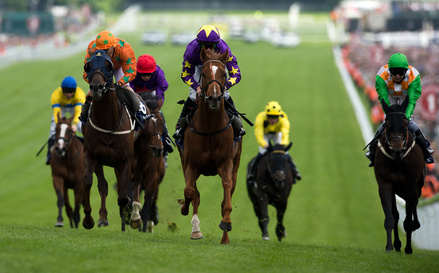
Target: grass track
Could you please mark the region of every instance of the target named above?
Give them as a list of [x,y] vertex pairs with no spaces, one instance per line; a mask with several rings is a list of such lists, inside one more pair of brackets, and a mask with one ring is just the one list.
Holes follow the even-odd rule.
[[[285,219],[287,238],[280,244],[274,239],[275,211],[270,208],[269,232],[272,238],[270,242],[262,242],[260,232],[245,187],[245,169],[248,162],[258,152],[252,129],[245,125],[248,133],[245,137],[237,188],[233,197],[231,243],[228,247],[219,245],[222,232],[218,229],[222,191],[218,177],[200,177],[198,185],[201,195],[200,217],[204,240],[190,241],[190,218],[181,216],[175,199],[183,196],[184,183],[178,153],[169,156],[169,167],[160,190],[159,201],[160,224],[156,226],[154,235],[139,233],[134,230],[120,233],[116,193],[110,189],[108,201],[110,227],[103,229],[55,229],[56,211],[56,199],[51,182],[50,169],[44,165],[44,153],[36,159],[35,154],[47,138],[51,119],[50,94],[67,74],[74,76],[82,89],[88,88],[82,79],[83,53],[58,61],[20,63],[1,70],[3,89],[0,93],[0,216],[0,272],[78,272],[114,272],[142,270],[160,272],[226,271],[263,272],[439,272],[439,252],[416,249],[411,257],[397,253],[385,253],[384,215],[381,209],[375,180],[361,149],[364,145],[353,111],[334,63],[331,45],[327,43],[305,43],[294,49],[279,49],[265,43],[250,46],[238,41],[229,41],[230,45],[239,62],[243,77],[239,85],[230,90],[238,109],[252,121],[268,100],[278,100],[292,122],[291,139],[294,143],[291,152],[304,178],[293,187]],[[147,53],[153,55],[166,74],[170,86],[167,92],[164,110],[169,128],[173,128],[181,109],[176,102],[187,97],[188,89],[179,78],[184,47],[164,46],[144,46],[139,43],[139,33],[120,35],[133,46],[137,56]],[[92,190],[92,214],[97,219],[98,205],[98,194],[95,180]],[[175,222],[180,229],[175,232],[168,232],[167,221]],[[110,185],[115,181],[112,170],[105,169]]]

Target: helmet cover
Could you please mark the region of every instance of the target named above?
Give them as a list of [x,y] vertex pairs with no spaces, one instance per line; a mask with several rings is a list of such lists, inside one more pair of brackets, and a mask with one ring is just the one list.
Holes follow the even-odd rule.
[[154,58],[150,55],[145,54],[140,56],[137,61],[137,72],[142,73],[153,73],[156,69],[156,62]]
[[218,30],[215,26],[209,25],[203,25],[199,30],[197,36],[197,41],[200,43],[218,43],[220,40],[220,34]]
[[75,89],[77,88],[77,84],[75,79],[73,77],[69,76],[68,76],[64,78],[61,84],[61,87],[64,88]]
[[401,68],[408,69],[408,61],[405,55],[401,53],[396,53],[391,56],[388,61],[388,65],[389,69],[396,68]]
[[282,111],[281,107],[277,101],[269,101],[265,108],[265,113],[266,111],[267,116],[280,116]]
[[99,49],[108,49],[112,46],[116,44],[116,38],[112,32],[108,31],[102,31],[97,35],[95,40],[96,48]]

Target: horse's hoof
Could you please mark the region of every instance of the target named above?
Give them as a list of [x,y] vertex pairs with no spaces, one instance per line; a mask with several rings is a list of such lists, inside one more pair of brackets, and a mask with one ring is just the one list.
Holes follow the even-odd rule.
[[58,221],[55,225],[55,227],[63,227],[63,225],[64,227],[63,222]]
[[107,219],[99,219],[98,224],[97,226],[100,227],[104,227],[109,226],[109,223]]
[[154,225],[154,222],[151,220],[147,221],[147,223],[146,228],[147,226],[146,232],[148,233],[152,233],[153,235],[154,231],[153,229]]
[[219,225],[219,228],[224,231],[228,231],[227,232],[232,230],[232,228],[231,223],[226,223],[222,221],[221,222]]
[[140,227],[142,223],[142,222],[141,218],[140,218],[136,220],[132,220],[132,218],[130,224],[131,228],[136,229],[140,228]]
[[270,239],[268,235],[266,236],[262,236],[262,240],[265,241],[269,241]]
[[92,218],[91,221],[85,221],[84,219],[83,223],[83,227],[86,229],[92,229],[94,226],[94,221]]
[[183,199],[177,199],[178,205],[179,203],[180,208],[182,208],[185,202],[185,200]]
[[196,232],[192,232],[191,234],[191,238],[192,240],[196,240],[203,239],[204,238],[201,232],[202,231],[194,231]]

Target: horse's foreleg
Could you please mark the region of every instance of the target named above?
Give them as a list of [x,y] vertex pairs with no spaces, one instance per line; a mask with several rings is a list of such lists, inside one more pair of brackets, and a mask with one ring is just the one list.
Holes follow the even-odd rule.
[[193,216],[191,220],[192,227],[191,238],[193,240],[202,239],[203,237],[202,232],[201,234],[200,223],[198,216],[198,214],[193,214]]
[[72,229],[73,227],[73,211],[71,206],[70,203],[68,192],[68,188],[66,187],[65,186],[63,190],[64,192],[64,200],[65,210],[69,220],[70,226]]
[[80,219],[80,208],[82,203],[83,205],[83,197],[84,193],[83,186],[82,182],[78,180],[75,186],[74,191],[75,201],[75,205],[73,213],[73,219],[75,227],[76,228],[78,228],[78,226]]
[[383,210],[385,215],[384,227],[385,227],[387,237],[386,250],[389,251],[393,251],[392,236],[392,231],[395,226],[395,220],[393,216],[392,209],[392,186],[381,181],[380,183],[379,181],[379,193]]
[[104,227],[109,225],[109,224],[107,216],[108,213],[106,207],[106,199],[108,195],[108,183],[105,178],[104,176],[103,165],[100,165],[96,167],[95,172],[98,182],[98,189],[101,199],[101,203],[99,211],[99,214],[98,227]]
[[94,221],[92,216],[91,215],[91,211],[92,211],[90,203],[90,193],[93,181],[93,170],[89,162],[86,157],[84,157],[85,161],[84,163],[86,167],[86,169],[83,176],[84,194],[84,213],[85,215],[83,219],[83,227],[87,229],[90,229],[94,227]]
[[231,231],[232,227],[231,226],[231,219],[230,215],[232,210],[232,204],[231,200],[232,194],[232,184],[233,186],[232,180],[228,177],[222,178],[222,182],[224,194],[223,200],[221,204],[221,208],[222,216],[223,217],[219,226],[222,230],[227,231]]
[[[129,203],[128,190],[128,186],[130,177],[131,167],[131,161],[127,160],[126,162],[120,163],[118,168],[115,170],[118,175],[119,190],[118,195],[118,202],[121,221],[121,230],[124,231],[125,229],[125,225],[128,221],[130,212]],[[136,203],[133,201],[133,210]]]
[[63,183],[61,179],[53,177],[53,182],[55,189],[55,190],[57,197],[57,202],[58,214],[57,221],[55,225],[55,227],[63,227],[63,219],[62,212],[64,204],[63,189],[62,183]]
[[[412,254],[413,251],[411,243],[412,232],[417,228],[416,221],[418,225],[420,223],[419,222],[417,218],[417,213],[416,209],[417,203],[417,196],[413,195],[414,196],[409,196],[406,201],[406,217],[403,224],[404,225],[404,229],[406,233],[407,239],[405,250],[406,255],[407,254]],[[412,218],[415,217],[415,219]]]
[[392,213],[394,220],[394,230],[393,228],[394,240],[393,245],[395,249],[395,251],[400,252],[401,250],[401,245],[402,247],[401,241],[399,237],[399,229],[398,225],[399,219],[399,213],[397,209],[396,202],[396,197],[394,194],[392,197]]
[[185,196],[184,202],[179,202],[181,206],[181,214],[184,215],[188,215],[189,213],[189,206],[192,202],[193,208],[193,215],[198,213],[198,207],[200,203],[200,194],[196,187],[196,181],[198,178],[200,174],[194,170],[188,167],[187,167],[184,173],[185,180],[186,186],[184,190],[184,198]]
[[284,238],[286,237],[286,233],[285,228],[283,224],[284,212],[285,214],[287,203],[286,205],[286,200],[279,202],[275,205],[277,210],[277,218],[276,233],[279,242]]

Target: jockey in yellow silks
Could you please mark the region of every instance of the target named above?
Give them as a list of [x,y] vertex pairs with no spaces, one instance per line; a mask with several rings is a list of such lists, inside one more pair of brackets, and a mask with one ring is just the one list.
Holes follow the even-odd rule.
[[[257,115],[255,123],[255,136],[256,140],[259,145],[259,152],[252,164],[248,179],[250,180],[254,180],[256,170],[260,160],[267,150],[270,141],[272,141],[274,145],[278,144],[285,145],[289,145],[289,139],[290,123],[286,114],[281,108],[278,102],[274,101],[270,101],[266,106],[264,111],[261,112]],[[300,180],[301,176],[290,155],[287,152],[290,162],[290,166],[297,179]]]
[[50,131],[48,143],[48,151],[46,159],[46,164],[50,165],[51,149],[55,143],[56,127],[58,120],[58,113],[61,117],[65,117],[67,113],[74,117],[72,123],[72,129],[75,133],[78,129],[82,133],[81,126],[81,122],[79,122],[79,118],[81,111],[82,106],[85,101],[85,94],[83,90],[77,86],[76,80],[72,76],[68,76],[63,79],[60,87],[55,89],[51,96],[51,102],[53,114],[52,118]]

